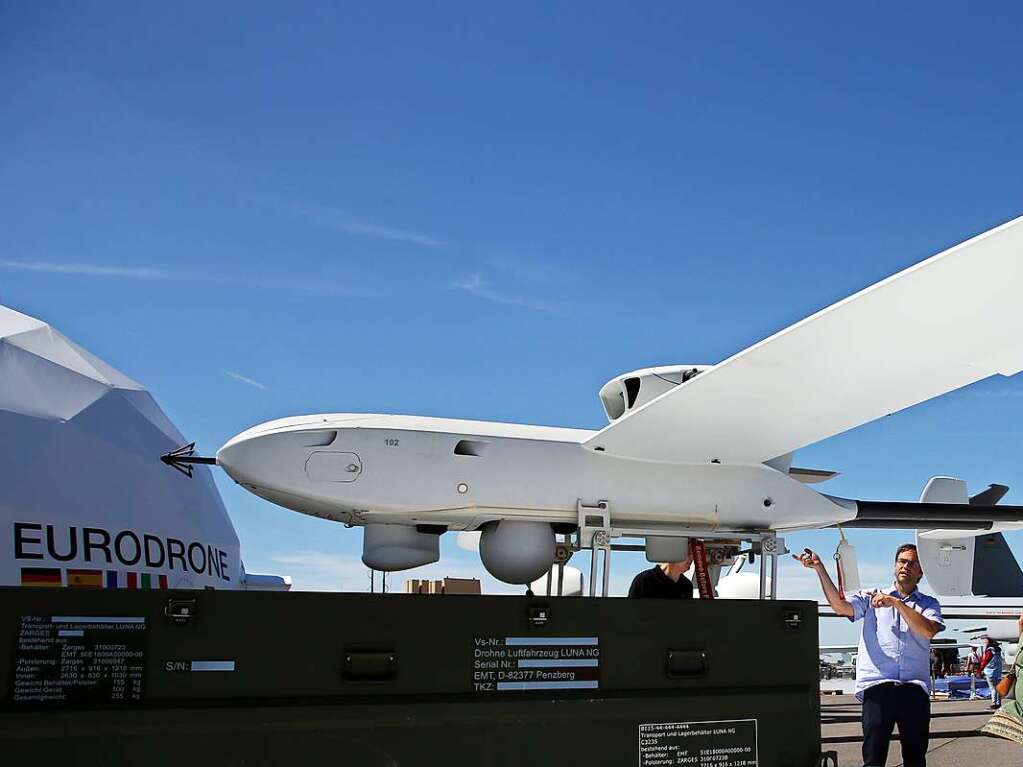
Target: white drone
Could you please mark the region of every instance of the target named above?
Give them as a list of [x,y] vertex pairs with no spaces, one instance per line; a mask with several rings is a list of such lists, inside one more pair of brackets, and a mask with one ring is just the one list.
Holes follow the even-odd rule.
[[285,418],[258,425],[230,439],[213,458],[201,459],[187,450],[163,458],[169,463],[216,462],[237,482],[261,498],[299,512],[365,528],[363,562],[378,570],[401,570],[438,560],[440,533],[481,530],[480,555],[486,569],[499,580],[525,585],[551,569],[558,535],[586,529],[590,510],[598,517],[589,528],[644,538],[649,560],[670,560],[686,536],[727,544],[785,531],[837,525],[937,529],[971,536],[990,529],[1019,529],[1023,507],[995,507],[1000,494],[996,488],[969,504],[964,485],[940,481],[917,503],[866,502],[826,496],[808,487],[833,473],[792,467],[795,450],[995,374],[1011,376],[1023,369],[1023,217],[966,241],[867,288],[718,363],[651,368],[621,375],[603,386],[599,394],[610,423],[599,431],[395,415],[329,414]]

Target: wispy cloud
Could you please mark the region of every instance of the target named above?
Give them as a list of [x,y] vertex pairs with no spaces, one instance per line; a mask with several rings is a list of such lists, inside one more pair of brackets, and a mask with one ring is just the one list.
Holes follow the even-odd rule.
[[269,557],[273,570],[278,567],[288,570],[287,574],[292,575],[295,590],[314,591],[369,591],[368,569],[356,558],[335,555],[313,550],[299,550],[297,551],[274,554]]
[[142,266],[135,267],[80,263],[27,260],[10,260],[0,259],[0,269],[39,272],[65,276],[104,277],[146,280],[171,280],[252,288],[278,292],[282,290],[330,296],[355,296],[357,292],[348,286],[328,281],[297,281],[277,276],[263,276],[248,274],[224,274],[168,270]]
[[231,378],[235,380],[259,389],[261,390],[265,390],[268,388],[263,384],[233,371],[225,370],[224,373]]
[[[212,283],[229,286],[242,286],[259,290],[266,290],[277,292],[284,290],[295,292],[332,296],[354,297],[357,295],[364,296],[368,293],[360,288],[358,292],[349,286],[325,280],[318,282],[306,280],[294,280],[287,277],[250,275],[239,276],[232,274],[213,274],[193,277],[207,284]],[[190,275],[182,279],[194,279]]]
[[459,279],[454,282],[452,287],[469,293],[483,299],[499,303],[552,313],[560,313],[563,308],[554,303],[523,297],[493,288],[488,282],[483,273],[479,271],[475,273]]
[[323,207],[298,207],[294,209],[300,214],[320,226],[357,236],[400,242],[405,242],[432,247],[443,246],[444,242],[432,236],[387,225],[372,223],[356,217],[346,211]]
[[546,286],[564,283],[579,277],[578,271],[574,272],[565,267],[558,265],[557,259],[545,255],[535,249],[520,251],[512,251],[507,248],[486,248],[485,263],[491,268],[506,275],[517,282],[534,285]]
[[76,263],[62,263],[39,261],[22,261],[0,260],[0,268],[16,270],[42,272],[71,275],[94,276],[157,280],[172,278],[171,273],[165,270],[146,267],[131,267]]

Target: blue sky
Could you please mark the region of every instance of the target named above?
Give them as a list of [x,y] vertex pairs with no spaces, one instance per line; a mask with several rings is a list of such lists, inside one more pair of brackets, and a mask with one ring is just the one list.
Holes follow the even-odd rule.
[[[709,9],[663,2],[631,8],[618,4],[387,4],[124,4],[0,3],[0,302],[44,319],[149,387],[173,420],[208,453],[245,427],[270,418],[309,412],[396,412],[599,428],[598,386],[619,372],[656,364],[714,362],[891,273],[1023,212],[1023,109],[1018,52],[1023,12],[1013,3],[965,11],[957,3],[920,6],[720,3]],[[847,497],[914,499],[932,474],[959,475],[976,491],[995,481],[1019,486],[1023,382],[998,377],[802,451],[797,463],[842,471],[826,490]],[[363,588],[359,533],[274,508],[218,477],[251,570],[293,573],[299,586]],[[886,568],[890,552],[909,532],[856,532],[865,567]],[[450,543],[434,575],[467,573],[479,567]],[[835,549],[831,531],[793,536],[789,545]],[[792,570],[794,594],[808,585]],[[1023,503],[1015,486],[1006,502]]]

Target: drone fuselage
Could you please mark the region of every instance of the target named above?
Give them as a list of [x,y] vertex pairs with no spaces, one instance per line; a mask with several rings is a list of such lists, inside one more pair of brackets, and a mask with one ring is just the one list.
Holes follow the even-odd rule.
[[353,525],[380,523],[441,525],[453,530],[473,530],[492,520],[512,519],[553,523],[576,523],[578,502],[608,501],[615,526],[671,529],[757,531],[820,527],[843,521],[854,514],[781,472],[762,464],[678,463],[623,459],[582,446],[594,432],[586,430],[394,415],[330,414],[283,419],[256,426],[230,440],[217,454],[217,462],[237,482],[259,496],[296,511]]

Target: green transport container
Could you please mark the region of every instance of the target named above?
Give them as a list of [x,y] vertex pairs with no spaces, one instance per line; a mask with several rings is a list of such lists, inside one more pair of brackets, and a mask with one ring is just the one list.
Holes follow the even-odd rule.
[[352,765],[378,767],[417,765],[596,765],[732,767],[816,767],[820,762],[817,605],[798,601],[686,601],[490,596],[22,588],[0,588],[0,750],[4,764],[115,765]]

